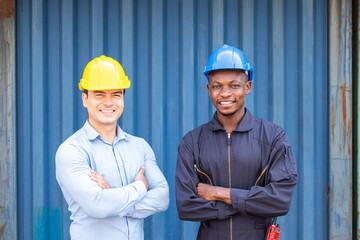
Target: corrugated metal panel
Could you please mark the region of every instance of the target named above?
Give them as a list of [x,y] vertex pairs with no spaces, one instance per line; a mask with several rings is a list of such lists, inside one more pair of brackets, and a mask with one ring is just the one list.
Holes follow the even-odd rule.
[[332,1],[330,4],[330,11],[329,46],[331,50],[329,53],[329,78],[330,84],[329,93],[330,95],[329,104],[331,111],[330,124],[329,128],[331,134],[329,139],[330,153],[329,171],[330,195],[330,229],[329,238],[335,239],[353,239],[353,184],[354,184],[352,176],[353,172],[352,153],[353,134],[352,129],[352,9],[350,0],[342,0],[340,1]]
[[16,239],[17,235],[17,227],[16,222],[17,218],[16,197],[16,115],[15,92],[16,90],[15,83],[15,6],[14,1],[0,1],[0,239]]
[[354,88],[354,93],[353,97],[355,98],[354,114],[355,123],[354,130],[355,128],[354,135],[355,143],[354,148],[353,155],[356,160],[356,174],[352,175],[356,177],[355,194],[356,198],[354,199],[356,206],[353,216],[356,223],[356,229],[354,233],[358,240],[360,237],[360,197],[359,193],[360,187],[360,86],[360,25],[360,0],[355,0],[353,5],[354,11],[353,20],[354,38],[354,46],[353,50],[354,54],[354,80],[353,84]]
[[176,214],[174,178],[178,144],[182,136],[189,130],[211,119],[214,109],[208,96],[202,71],[211,52],[224,43],[234,45],[244,50],[255,69],[255,75],[252,93],[247,97],[246,105],[257,116],[276,122],[287,130],[297,158],[299,178],[290,213],[279,220],[283,228],[282,239],[328,239],[328,200],[326,194],[328,178],[328,158],[327,33],[327,1],[265,0],[221,0],[211,1],[171,0],[133,1],[129,0],[87,1],[55,0],[50,2],[39,0],[18,0],[17,5],[17,41],[18,146],[19,238],[25,239],[68,239],[69,214],[54,176],[54,155],[59,144],[82,126],[86,118],[86,112],[81,103],[81,93],[77,88],[78,81],[86,64],[94,57],[105,54],[119,60],[133,84],[126,94],[124,115],[119,122],[125,131],[145,138],[153,147],[159,164],[170,184],[171,204],[169,210],[149,218],[145,222],[146,239],[195,239],[198,223],[180,222]]

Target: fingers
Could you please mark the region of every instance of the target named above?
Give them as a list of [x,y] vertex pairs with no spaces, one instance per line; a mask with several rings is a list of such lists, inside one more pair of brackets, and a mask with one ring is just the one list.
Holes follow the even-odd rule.
[[103,177],[103,176],[95,171],[91,170],[89,175],[90,179],[94,181],[103,189],[110,189],[111,187]]
[[145,169],[145,168],[146,167],[142,166],[139,171],[138,173],[142,174],[143,175],[144,175]]

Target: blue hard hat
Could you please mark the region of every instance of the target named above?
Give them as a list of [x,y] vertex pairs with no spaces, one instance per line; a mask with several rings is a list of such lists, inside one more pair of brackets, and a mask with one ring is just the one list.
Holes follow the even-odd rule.
[[207,65],[204,70],[203,73],[207,78],[209,80],[208,76],[209,72],[222,69],[237,69],[246,71],[249,77],[250,82],[253,78],[253,69],[247,59],[245,55],[242,51],[235,47],[226,44],[214,51],[209,58]]

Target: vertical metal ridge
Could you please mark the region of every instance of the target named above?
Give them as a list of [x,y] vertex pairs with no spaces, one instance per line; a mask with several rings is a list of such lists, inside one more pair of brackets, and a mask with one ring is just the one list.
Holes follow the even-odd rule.
[[33,238],[41,240],[46,236],[47,226],[46,212],[44,208],[45,204],[44,200],[46,195],[45,188],[38,186],[43,186],[46,181],[44,174],[46,169],[44,165],[45,156],[44,155],[44,132],[42,128],[44,125],[44,100],[43,96],[44,90],[44,49],[44,26],[43,22],[44,14],[44,5],[42,0],[35,0],[31,2],[32,16],[32,24],[31,28],[32,32],[31,39],[31,60],[33,64],[31,75],[31,99],[32,103],[31,107],[32,111],[30,116],[31,120],[31,139],[32,153],[31,157],[33,174],[31,178],[32,186],[32,191],[34,192],[32,205],[33,219]]
[[273,2],[271,7],[272,11],[272,52],[271,57],[272,66],[271,70],[272,86],[272,104],[273,108],[271,120],[275,123],[281,125],[279,126],[284,126],[285,120],[285,93],[284,64],[284,45],[285,47],[284,38],[284,33],[285,29],[284,24],[285,17],[284,16],[284,7],[285,3],[284,0],[277,0]]
[[[136,60],[135,43],[135,16],[134,7],[135,3],[131,0],[125,0],[121,2],[121,44],[120,48],[121,52],[121,58],[120,62],[124,68],[125,72],[129,78],[132,82],[136,81],[136,70],[135,66]],[[135,134],[136,114],[135,116],[136,106],[136,94],[135,89],[133,84],[127,92],[126,92],[124,114],[122,118],[122,128],[127,132],[131,134]]]
[[314,101],[315,88],[314,87],[314,40],[315,32],[313,18],[314,20],[314,4],[313,0],[306,0],[302,2],[302,13],[301,26],[302,35],[301,60],[302,83],[301,90],[301,101],[302,121],[301,136],[302,146],[301,150],[303,153],[301,161],[303,162],[302,169],[304,180],[304,185],[302,199],[301,199],[304,205],[303,212],[303,216],[307,219],[303,224],[303,239],[315,239],[315,229],[311,229],[315,224],[314,218],[307,217],[312,215],[313,209],[315,209],[315,189],[314,185],[316,184],[314,162],[315,162],[314,135],[315,128],[314,123]]
[[[161,0],[151,0],[151,44],[150,49],[152,53],[150,58],[151,86],[151,99],[152,99],[150,111],[151,115],[151,146],[154,150],[158,165],[163,172],[165,172],[166,161],[164,151],[165,144],[164,139],[164,106],[159,103],[164,102],[164,78],[163,61],[164,56],[163,45],[164,33],[163,24],[164,20],[163,16],[164,6]],[[166,224],[167,224],[165,212],[152,216],[152,225],[151,227],[153,239],[166,239],[163,235],[167,228]]]

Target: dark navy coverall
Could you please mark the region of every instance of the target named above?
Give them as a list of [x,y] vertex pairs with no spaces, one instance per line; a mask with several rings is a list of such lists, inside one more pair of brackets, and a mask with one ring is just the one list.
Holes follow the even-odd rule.
[[[215,240],[228,239],[264,240],[267,227],[273,217],[287,214],[290,207],[293,192],[297,182],[296,164],[292,149],[285,132],[282,128],[272,123],[255,117],[246,109],[245,114],[238,126],[232,133],[228,134],[218,121],[215,113],[211,121],[187,133],[179,144],[175,183],[177,208],[180,219],[191,221],[201,221],[197,239]],[[197,186],[199,182],[207,183],[216,186],[231,188],[230,192],[232,204],[230,205],[220,201],[207,201],[197,196]]]

